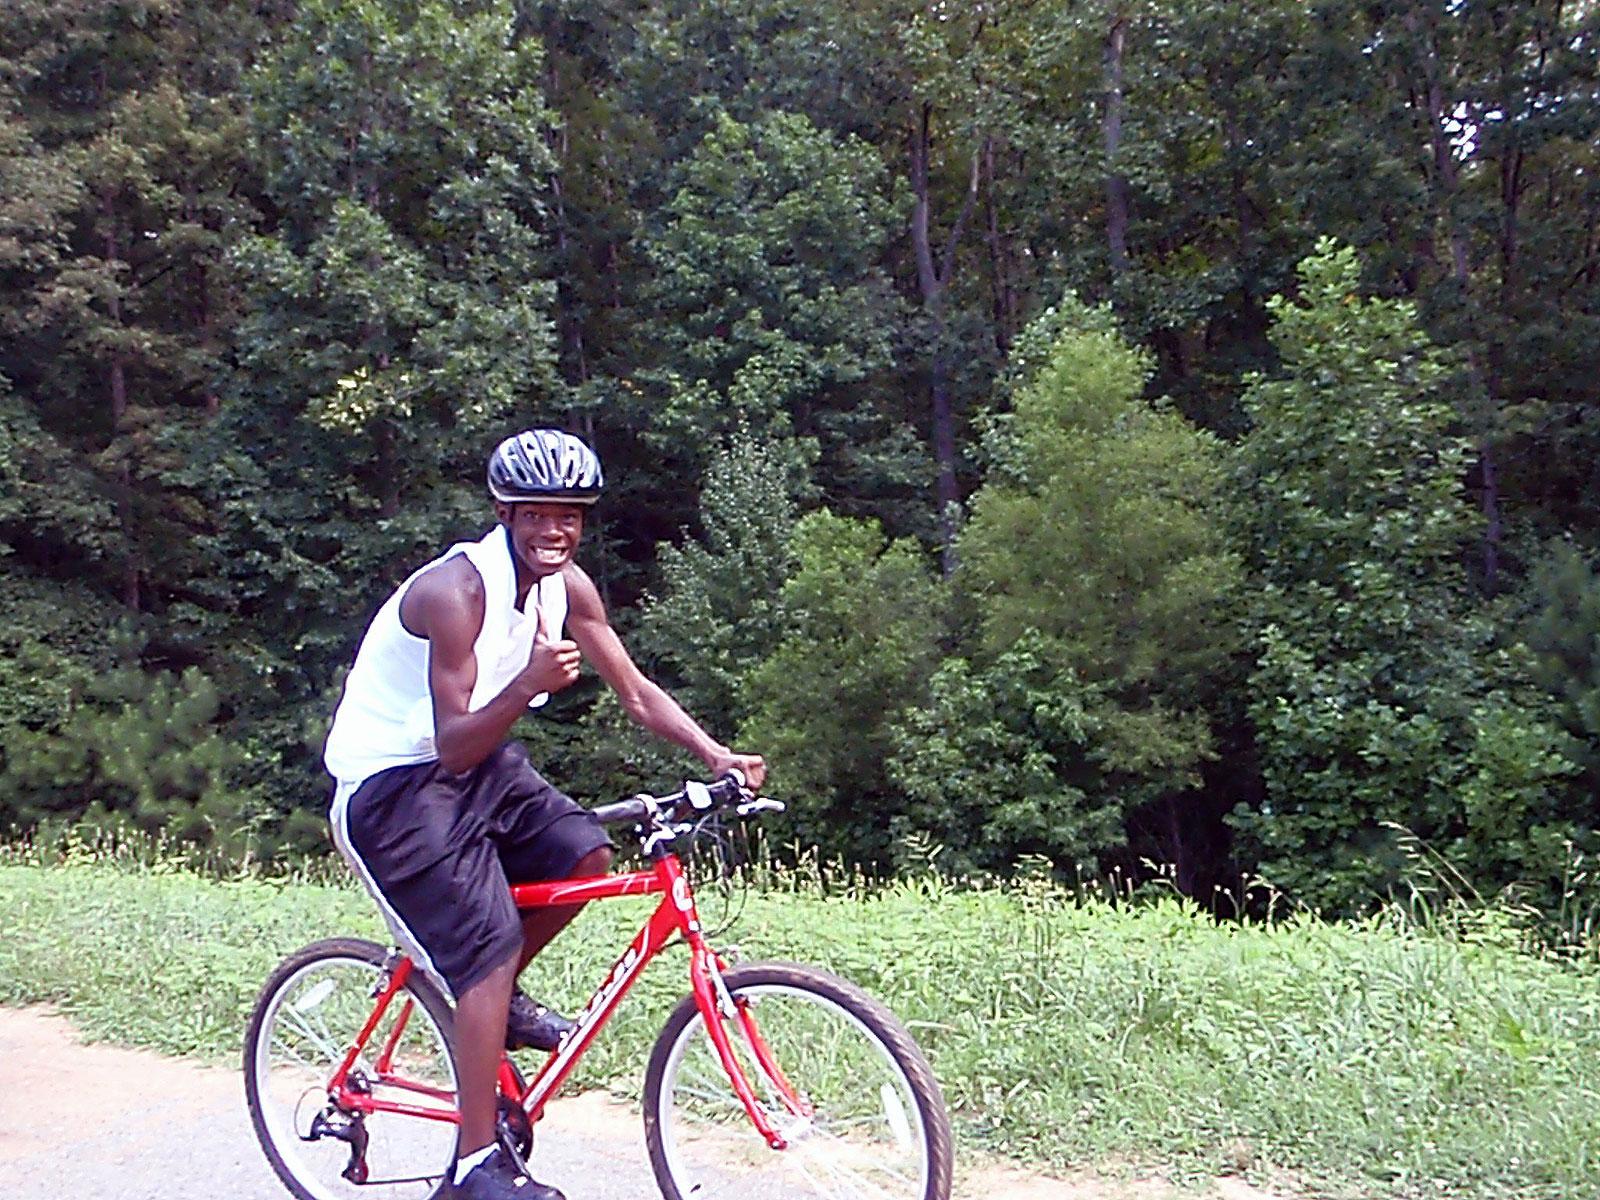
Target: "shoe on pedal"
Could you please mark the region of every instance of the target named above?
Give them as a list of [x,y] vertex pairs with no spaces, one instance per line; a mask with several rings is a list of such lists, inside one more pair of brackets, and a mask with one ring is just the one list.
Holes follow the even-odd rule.
[[533,1000],[518,988],[514,993],[508,1009],[506,1043],[507,1050],[530,1048],[545,1051],[553,1051],[559,1048],[562,1038],[577,1028],[572,1021]]
[[517,1168],[505,1152],[497,1146],[487,1158],[472,1169],[454,1188],[454,1196],[461,1200],[565,1200],[563,1193],[555,1187],[540,1183],[530,1178]]

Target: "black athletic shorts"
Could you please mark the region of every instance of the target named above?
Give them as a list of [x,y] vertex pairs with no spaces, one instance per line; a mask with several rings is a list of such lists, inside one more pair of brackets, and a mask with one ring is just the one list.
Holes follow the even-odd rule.
[[436,762],[387,769],[364,781],[344,805],[334,804],[334,838],[373,895],[402,945],[424,969],[457,997],[518,951],[522,942],[521,921],[509,894],[509,884],[566,878],[585,855],[611,843],[596,818],[538,775],[521,743],[507,742],[475,768],[457,775]]

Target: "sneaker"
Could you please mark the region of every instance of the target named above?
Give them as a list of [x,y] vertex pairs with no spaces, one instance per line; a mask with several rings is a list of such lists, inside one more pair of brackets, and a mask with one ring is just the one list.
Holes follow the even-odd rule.
[[511,999],[507,1019],[506,1049],[511,1050],[531,1048],[543,1051],[553,1051],[559,1048],[562,1038],[577,1028],[572,1021],[533,1000],[518,988]]
[[462,1182],[455,1185],[454,1194],[460,1200],[565,1200],[563,1193],[554,1187],[542,1184],[530,1178],[515,1166],[502,1148],[497,1147],[488,1158],[471,1170]]

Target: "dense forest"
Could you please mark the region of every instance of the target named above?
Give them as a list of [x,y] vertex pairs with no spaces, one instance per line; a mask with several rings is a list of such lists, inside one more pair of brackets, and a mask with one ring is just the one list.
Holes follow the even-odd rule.
[[[1258,875],[1309,905],[1350,913],[1403,885],[1417,861],[1485,894],[1510,885],[1550,908],[1572,902],[1600,845],[1600,9],[1590,0],[1003,0],[959,5],[870,0],[9,0],[0,29],[0,826],[119,821],[267,859],[324,845],[320,739],[364,623],[389,588],[442,547],[487,526],[482,463],[497,438],[530,424],[560,424],[592,441],[609,477],[582,552],[635,656],[717,734],[771,759],[774,793],[792,801],[788,845],[885,869],[1002,873],[1042,858],[1064,874],[1162,871],[1202,899]],[[553,779],[594,802],[679,770],[588,678],[519,730]]]

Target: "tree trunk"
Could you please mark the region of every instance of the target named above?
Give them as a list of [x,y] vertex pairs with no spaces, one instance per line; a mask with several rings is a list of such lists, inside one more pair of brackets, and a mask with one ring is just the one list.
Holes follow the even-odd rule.
[[911,176],[914,198],[911,232],[921,298],[933,345],[930,364],[930,400],[933,449],[937,471],[936,494],[942,538],[941,567],[946,578],[953,574],[957,565],[955,547],[957,513],[960,497],[956,466],[955,420],[950,382],[944,303],[953,269],[960,237],[976,205],[981,162],[990,144],[988,138],[973,153],[967,193],[961,210],[948,235],[940,260],[936,261],[932,245],[929,170],[931,138],[932,104],[922,103],[910,135]]
[[[124,453],[115,472],[120,492],[117,503],[119,526],[122,534],[124,559],[122,586],[124,606],[134,612],[141,612],[142,600],[141,576],[133,509],[131,464]],[[108,381],[112,419],[112,442],[123,436],[128,405],[126,376],[127,360],[124,350],[113,349],[108,369]],[[121,259],[113,201],[108,198],[103,206],[107,225],[105,236],[105,261],[112,270]],[[109,293],[108,309],[111,325],[120,330],[122,326],[120,295],[114,281]]]
[[[1405,15],[1405,25],[1417,41],[1423,76],[1423,92],[1428,116],[1434,174],[1435,218],[1444,228],[1450,255],[1450,270],[1467,308],[1471,309],[1472,280],[1466,235],[1456,215],[1455,206],[1459,188],[1459,170],[1444,122],[1455,109],[1445,96],[1437,42],[1432,22],[1425,23],[1415,6]],[[1481,557],[1485,592],[1492,595],[1498,591],[1499,553],[1502,529],[1498,471],[1494,455],[1492,420],[1486,416],[1478,439],[1480,504],[1485,520]],[[1474,391],[1492,406],[1493,398],[1471,330],[1463,337],[1468,372]]]
[[1009,355],[1014,307],[1006,247],[1000,231],[998,202],[996,198],[994,152],[992,143],[985,145],[984,162],[984,173],[987,180],[987,237],[991,263],[994,340],[997,351],[1003,358]]
[[1117,162],[1121,141],[1124,105],[1123,86],[1123,67],[1127,19],[1120,9],[1114,16],[1106,41],[1105,62],[1106,97],[1103,131],[1106,166],[1107,231],[1111,270],[1114,278],[1120,278],[1127,270],[1127,231],[1129,220],[1129,186],[1126,177],[1117,171]]

